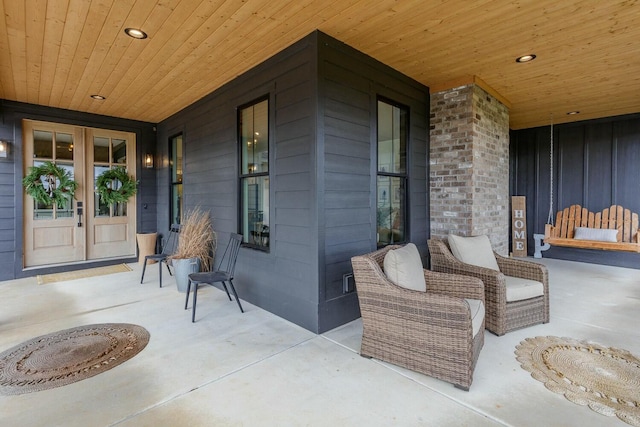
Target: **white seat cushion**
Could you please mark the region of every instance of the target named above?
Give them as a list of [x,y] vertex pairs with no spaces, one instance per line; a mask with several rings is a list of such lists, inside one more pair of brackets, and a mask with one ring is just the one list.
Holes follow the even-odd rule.
[[486,235],[467,237],[458,236],[450,234],[448,240],[451,251],[455,258],[464,263],[500,271],[492,249],[490,241]]
[[509,302],[519,301],[544,295],[544,287],[542,283],[537,281],[526,279],[509,276],[505,276],[506,282],[506,301]]
[[481,300],[469,299],[465,299],[469,305],[471,313],[472,323],[472,335],[474,338],[480,330],[485,316],[485,308],[483,303]]
[[579,240],[588,240],[610,242],[617,242],[618,229],[600,229],[584,227],[576,227],[574,234],[574,239]]
[[384,272],[390,281],[399,286],[409,289],[425,292],[426,288],[423,267],[420,255],[415,244],[409,243],[403,247],[388,251],[384,259]]

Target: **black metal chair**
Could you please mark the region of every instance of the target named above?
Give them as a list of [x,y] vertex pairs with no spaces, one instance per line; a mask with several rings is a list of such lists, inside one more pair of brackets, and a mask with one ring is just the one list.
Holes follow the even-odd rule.
[[179,224],[172,224],[170,228],[169,233],[160,253],[145,256],[141,279],[140,283],[142,284],[148,260],[157,261],[159,268],[159,279],[160,289],[162,286],[162,263],[166,264],[169,274],[172,275],[171,271],[169,267],[168,259],[175,251],[177,247],[178,237],[180,226]]
[[217,269],[209,272],[190,273],[186,292],[185,311],[188,305],[189,296],[192,284],[195,285],[193,294],[192,317],[192,322],[195,322],[195,318],[198,288],[200,284],[205,284],[212,285],[217,282],[221,283],[231,302],[232,300],[227,284],[227,281],[242,313],[244,313],[243,309],[233,283],[234,272],[238,254],[242,240],[242,235],[233,233],[230,236],[229,242],[221,259]]

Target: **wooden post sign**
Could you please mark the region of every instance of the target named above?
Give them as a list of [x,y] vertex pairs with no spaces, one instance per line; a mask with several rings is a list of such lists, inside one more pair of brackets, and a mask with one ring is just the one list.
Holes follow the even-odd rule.
[[512,255],[516,257],[527,257],[527,241],[526,218],[526,200],[525,196],[512,196]]

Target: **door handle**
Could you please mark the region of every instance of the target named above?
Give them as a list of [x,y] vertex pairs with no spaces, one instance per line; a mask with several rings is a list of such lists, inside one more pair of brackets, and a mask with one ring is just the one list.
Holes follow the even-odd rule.
[[82,222],[83,206],[83,202],[79,201],[77,203],[76,213],[77,212],[78,221],[77,225],[78,227],[82,227]]

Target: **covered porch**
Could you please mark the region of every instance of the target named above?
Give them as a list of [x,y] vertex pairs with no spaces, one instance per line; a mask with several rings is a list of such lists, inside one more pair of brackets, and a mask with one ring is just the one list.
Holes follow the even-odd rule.
[[141,325],[151,333],[147,347],[134,358],[106,372],[72,384],[48,390],[0,398],[0,412],[6,425],[124,426],[163,425],[441,425],[508,426],[571,425],[592,426],[628,424],[573,403],[546,388],[521,367],[513,352],[523,339],[539,336],[569,337],[640,353],[640,334],[636,326],[640,299],[636,270],[542,258],[550,274],[551,322],[509,333],[501,338],[487,332],[469,393],[444,382],[371,359],[360,358],[361,323],[359,319],[325,333],[317,335],[245,301],[243,315],[219,288],[205,287],[200,293],[196,323],[190,323],[190,311],[183,310],[184,296],[176,291],[173,277],[165,277],[162,289],[157,286],[157,271],[151,268],[142,286],[139,282],[141,266],[129,263],[133,271],[83,279],[38,285],[35,277],[0,282],[4,305],[0,318],[0,348],[7,349],[33,337],[80,325],[118,321]]

